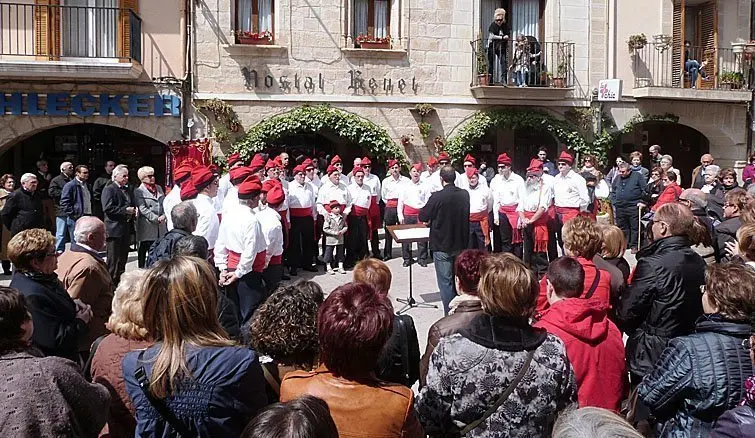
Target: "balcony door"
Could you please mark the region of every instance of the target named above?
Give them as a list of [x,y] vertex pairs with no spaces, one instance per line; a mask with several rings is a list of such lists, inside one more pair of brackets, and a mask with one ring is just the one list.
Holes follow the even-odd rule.
[[61,10],[61,18],[62,56],[76,58],[93,58],[110,59],[117,63],[117,47],[119,23],[118,0],[64,0]]
[[483,41],[486,41],[488,36],[488,29],[493,20],[495,9],[502,8],[506,10],[506,20],[511,30],[511,35],[512,41],[518,35],[530,36],[536,38],[538,42],[542,42],[543,34],[543,12],[545,8],[545,0],[481,0],[480,19],[480,32],[479,34]]
[[[718,45],[718,17],[717,0],[674,0],[672,46],[672,68],[673,86],[686,88],[690,86],[685,66],[686,60],[695,60],[704,65],[701,69],[711,78],[716,79],[719,73],[720,65]],[[716,87],[715,81],[702,81],[700,86],[703,90]],[[686,40],[690,43],[690,47],[685,47]]]

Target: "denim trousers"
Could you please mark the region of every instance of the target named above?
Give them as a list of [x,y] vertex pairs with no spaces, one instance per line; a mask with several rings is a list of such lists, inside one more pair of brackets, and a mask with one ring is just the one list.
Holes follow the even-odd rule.
[[459,253],[446,253],[438,251],[433,251],[433,260],[436,274],[436,278],[440,293],[445,315],[449,314],[449,305],[452,299],[457,296],[455,285],[453,268],[455,260]]
[[74,239],[75,220],[67,217],[56,217],[55,251],[60,253],[64,251],[66,241],[73,243]]

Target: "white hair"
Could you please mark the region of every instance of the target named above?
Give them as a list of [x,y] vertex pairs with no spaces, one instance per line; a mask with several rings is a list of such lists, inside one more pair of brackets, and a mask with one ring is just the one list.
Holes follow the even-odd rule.
[[66,161],[62,163],[61,163],[60,167],[60,171],[63,172],[65,168],[69,166],[73,167],[73,163]]
[[149,166],[143,166],[137,170],[137,176],[140,181],[149,173],[150,173],[154,174],[155,172],[154,168]]
[[21,176],[20,181],[20,183],[23,184],[32,179],[37,179],[37,177],[35,174],[31,173],[25,173]]
[[704,174],[715,177],[718,176],[721,169],[718,165],[712,164],[705,167]]
[[666,160],[670,163],[668,164],[673,164],[673,157],[670,155],[662,155],[660,158],[661,162],[662,160]]
[[101,227],[104,229],[104,222],[95,216],[84,216],[76,221],[74,231],[74,241],[77,243],[82,243],[87,244],[89,235]]
[[126,165],[120,164],[115,167],[112,173],[112,180],[114,181],[120,174],[124,173],[128,173],[128,168]]
[[601,438],[605,437],[628,438],[640,438],[643,436],[627,422],[616,414],[606,409],[594,407],[586,407],[578,409],[565,409],[559,416],[554,426],[552,436],[554,438]]

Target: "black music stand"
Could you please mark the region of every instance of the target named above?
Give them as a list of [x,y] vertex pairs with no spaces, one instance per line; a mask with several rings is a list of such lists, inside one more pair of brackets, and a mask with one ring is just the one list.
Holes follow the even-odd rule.
[[[429,232],[426,236],[418,237],[407,237],[402,238],[397,235],[396,231],[412,229],[427,229],[426,225],[420,223],[418,224],[409,224],[388,226],[387,228],[393,239],[395,241],[400,244],[424,243],[429,241]],[[415,307],[432,308],[438,308],[438,306],[433,304],[416,302],[413,296],[413,282],[412,267],[414,263],[410,263],[408,268],[409,270],[409,294],[407,299],[398,298],[395,300],[406,305],[396,312],[399,315]]]

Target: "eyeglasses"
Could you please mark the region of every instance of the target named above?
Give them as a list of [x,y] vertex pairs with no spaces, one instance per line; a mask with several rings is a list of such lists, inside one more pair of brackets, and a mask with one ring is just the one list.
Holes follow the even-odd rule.
[[559,162],[558,161],[557,166],[561,167],[562,166],[566,166],[569,164],[564,162],[563,162]]
[[146,178],[153,178],[156,176],[153,174],[149,174],[151,175],[145,175]]
[[496,22],[501,22],[504,20],[502,19],[495,19]]
[[703,295],[707,293],[707,288],[705,284],[701,284],[703,285],[700,285],[700,291]]
[[751,342],[751,338],[745,338],[742,342],[742,344],[741,344],[744,350],[747,351],[755,350]]
[[216,179],[212,181],[211,185],[218,186],[219,186],[219,181],[220,180]]
[[462,166],[466,168],[470,167],[468,168],[475,167],[472,164],[465,164]]
[[733,207],[736,205],[734,204],[726,203],[722,206],[725,208],[729,207]]
[[361,166],[362,168],[367,169],[371,168],[371,165],[365,165]]

